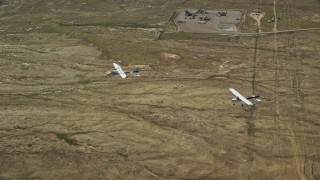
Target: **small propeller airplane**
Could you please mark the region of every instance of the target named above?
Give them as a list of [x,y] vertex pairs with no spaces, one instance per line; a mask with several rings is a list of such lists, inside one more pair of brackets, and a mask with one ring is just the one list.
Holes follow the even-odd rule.
[[128,76],[140,76],[140,73],[138,67],[135,71],[129,72],[124,72],[120,66],[121,65],[119,65],[115,63],[113,63],[114,69],[114,70],[106,72],[106,76],[109,76],[120,75],[123,79],[127,77]]
[[[253,104],[250,100],[254,99],[254,100],[258,101],[262,101],[260,100],[260,96],[258,95],[254,95],[250,97],[246,98],[243,96],[238,92],[234,89],[233,88],[229,88],[229,90],[233,93],[235,97],[231,100],[234,102],[239,102],[241,101],[248,105],[252,106]],[[243,107],[243,104],[242,105]]]

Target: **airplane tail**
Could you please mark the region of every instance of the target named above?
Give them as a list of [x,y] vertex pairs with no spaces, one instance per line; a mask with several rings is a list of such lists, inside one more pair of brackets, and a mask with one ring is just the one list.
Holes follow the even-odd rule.
[[254,98],[255,100],[260,102],[261,100],[259,95],[255,95],[257,96],[253,96],[253,100]]
[[105,74],[105,76],[111,76],[112,72],[113,71],[107,71]]
[[139,68],[135,68],[137,69],[132,72],[134,72],[139,73],[140,69]]
[[246,99],[253,99],[260,102],[261,100],[259,95],[253,95],[253,96]]
[[140,74],[140,69],[139,68],[135,68],[137,69],[132,72],[132,73],[137,75],[138,77]]

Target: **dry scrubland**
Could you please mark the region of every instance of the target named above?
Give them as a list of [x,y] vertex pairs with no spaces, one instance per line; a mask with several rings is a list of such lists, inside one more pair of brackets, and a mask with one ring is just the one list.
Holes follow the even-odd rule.
[[[200,36],[196,39],[188,40],[191,35],[181,34],[178,40],[170,38],[170,33],[163,35],[163,40],[156,40],[176,8],[207,7],[244,9],[250,11],[258,7],[265,11],[268,18],[272,12],[272,1],[261,0],[260,6],[256,1],[238,1],[234,3],[189,0],[173,1],[103,1],[93,0],[89,2],[67,1],[49,1],[3,0],[0,9],[0,147],[0,179],[191,179],[320,179],[320,173],[320,73],[319,54],[320,45],[319,30],[258,36]],[[278,13],[283,15],[278,25],[279,30],[319,27],[319,1],[282,0],[277,7]],[[245,95],[260,94],[263,101],[252,108],[231,105],[229,87],[234,87]],[[108,78],[104,76],[105,71],[110,70],[112,62],[118,62],[127,70],[132,70],[134,65],[145,65],[141,70],[141,77],[130,77],[123,80],[118,77]],[[257,24],[248,16],[243,26],[243,32],[254,32]],[[265,20],[261,22],[261,31],[270,31],[274,27]]]

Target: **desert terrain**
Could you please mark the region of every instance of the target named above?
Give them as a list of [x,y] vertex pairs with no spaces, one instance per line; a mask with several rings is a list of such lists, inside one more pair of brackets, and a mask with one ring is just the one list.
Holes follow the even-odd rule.
[[[108,1],[96,0],[57,0],[53,1],[37,0],[30,2],[26,0],[0,0],[0,179],[194,179],[320,179],[320,2],[311,0],[284,0],[280,1],[266,0],[207,1],[187,0],[158,1],[154,0],[112,0]],[[229,36],[214,34],[198,34],[175,32],[170,20],[177,8],[244,9],[246,16],[237,35]],[[105,72],[113,69],[112,63],[119,63],[124,70],[130,71],[139,65],[141,76],[123,79],[119,77],[106,77]],[[232,103],[231,86],[245,96],[260,95],[262,101],[251,107]],[[257,7],[265,14],[258,22],[249,16]],[[275,16],[275,22],[267,22]]]

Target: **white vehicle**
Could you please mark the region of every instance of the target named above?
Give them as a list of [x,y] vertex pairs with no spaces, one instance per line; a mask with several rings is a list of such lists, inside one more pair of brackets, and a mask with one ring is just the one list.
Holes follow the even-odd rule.
[[[241,101],[248,105],[252,106],[254,104],[249,100],[253,99],[257,101],[261,101],[260,98],[260,96],[256,95],[254,95],[250,97],[246,98],[243,96],[238,92],[234,89],[233,88],[229,88],[229,90],[233,93],[235,97],[231,100],[234,102],[241,102]],[[243,107],[243,104],[242,105]]]
[[115,63],[113,63],[114,69],[114,70],[106,72],[106,76],[109,76],[120,75],[123,79],[127,77],[128,76],[140,76],[139,69],[134,70],[136,71],[128,72],[124,72],[120,66],[121,65],[119,65]]

